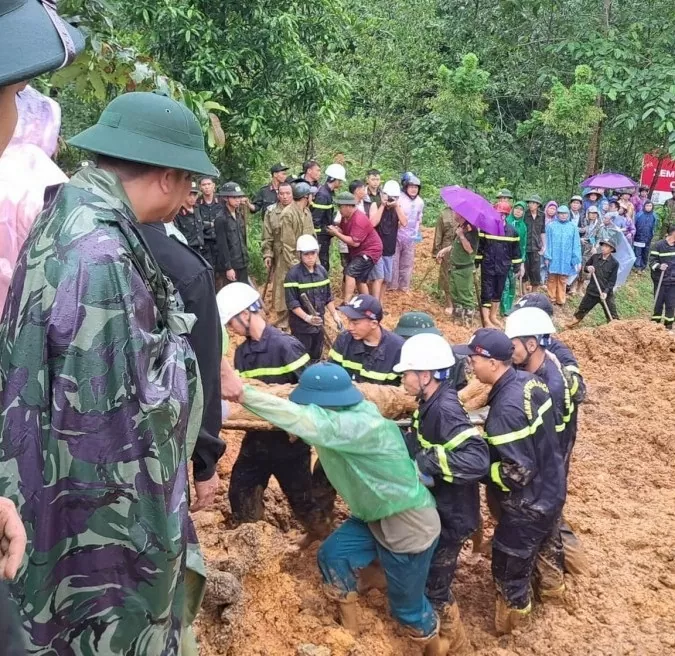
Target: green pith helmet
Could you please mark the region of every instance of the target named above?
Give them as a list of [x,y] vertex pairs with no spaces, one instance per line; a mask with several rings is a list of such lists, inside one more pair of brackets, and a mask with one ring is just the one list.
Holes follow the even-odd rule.
[[220,196],[225,197],[232,197],[237,198],[244,197],[245,195],[240,186],[235,182],[226,182],[222,187],[219,193]]
[[354,386],[348,373],[344,368],[334,363],[318,363],[309,367],[302,373],[297,386],[289,396],[290,400],[301,405],[308,405],[313,404],[323,407],[348,407],[358,404],[363,400],[363,396],[359,389]]
[[599,241],[599,245],[606,244],[612,248],[613,252],[616,252],[617,248],[616,242],[613,238],[609,237],[605,239]]
[[435,326],[434,320],[429,314],[422,312],[409,312],[402,314],[394,332],[402,337],[407,338],[420,333],[429,333],[442,335],[441,331]]
[[539,204],[541,206],[543,203],[542,198],[537,194],[532,194],[527,198],[525,202],[528,203],[532,202],[535,203]]
[[503,188],[498,192],[497,196],[498,198],[502,197],[512,199],[513,195],[511,191],[505,188]]
[[160,93],[134,92],[117,96],[104,110],[97,123],[69,140],[68,144],[96,153],[129,161],[167,168],[172,168],[216,177],[220,173],[210,161],[205,150],[203,133],[196,117],[186,106]]
[[354,195],[348,192],[341,192],[335,196],[334,203],[339,206],[342,205],[348,205],[355,206],[357,203],[356,199]]

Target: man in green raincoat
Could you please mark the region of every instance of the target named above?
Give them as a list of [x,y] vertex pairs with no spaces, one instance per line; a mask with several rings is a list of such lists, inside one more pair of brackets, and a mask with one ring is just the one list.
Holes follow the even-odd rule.
[[[48,189],[43,213],[37,218],[18,261],[0,329],[0,493],[17,504],[28,535],[27,556],[10,591],[19,611],[28,653],[114,656],[186,654],[183,642],[199,603],[202,564],[188,510],[188,465],[202,418],[202,394],[195,358],[187,339],[195,317],[185,314],[172,285],[161,273],[139,230],[139,224],[171,220],[190,188],[191,172],[218,175],[204,151],[204,139],[197,118],[183,105],[158,93],[127,93],[110,102],[96,125],[73,138],[70,144],[98,154],[97,165],[80,170],[69,183]],[[195,594],[186,600],[186,587]]]
[[[519,246],[522,260],[521,271],[524,271],[527,252],[528,229],[524,217],[527,207],[525,201],[517,201],[513,207],[511,212],[506,218],[506,222],[514,227],[519,238]],[[516,296],[522,295],[516,288],[517,281],[514,272],[510,271],[507,279],[506,284],[502,297],[500,307],[502,315],[506,316],[510,311]]]

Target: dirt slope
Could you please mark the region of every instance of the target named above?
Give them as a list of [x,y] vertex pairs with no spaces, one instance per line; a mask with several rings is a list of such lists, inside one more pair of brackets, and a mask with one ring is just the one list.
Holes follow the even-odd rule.
[[[621,322],[607,327],[563,333],[562,338],[574,349],[589,387],[589,399],[581,411],[579,436],[573,459],[566,516],[577,528],[592,562],[592,576],[572,583],[565,605],[538,607],[530,631],[497,639],[492,631],[493,595],[489,559],[464,552],[454,589],[476,653],[485,656],[539,655],[600,656],[675,654],[675,339],[661,328],[645,322]],[[228,529],[227,478],[240,443],[240,435],[229,434],[228,453],[220,467],[223,497],[219,510],[198,515],[197,525],[207,558],[213,563],[237,556],[245,564],[242,617],[220,619],[214,612],[203,612],[196,625],[204,656],[290,656],[300,653],[331,654],[335,656],[397,656],[420,653],[419,647],[399,635],[387,611],[386,598],[372,590],[362,601],[363,635],[356,641],[338,626],[334,606],[323,597],[315,561],[316,547],[306,552],[288,551],[295,528],[285,501],[274,484],[267,493],[267,519],[282,531],[260,524],[242,538]],[[449,324],[438,305],[429,302],[422,293],[388,299],[385,324],[393,324],[402,309],[424,309],[435,316],[451,342],[463,341],[471,331]],[[307,643],[327,647],[329,651],[298,651],[299,646]]]

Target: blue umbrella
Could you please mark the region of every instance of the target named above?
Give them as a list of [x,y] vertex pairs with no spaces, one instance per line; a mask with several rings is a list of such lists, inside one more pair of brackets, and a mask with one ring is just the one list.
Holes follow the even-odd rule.
[[477,229],[489,234],[500,236],[504,236],[504,222],[501,216],[490,203],[490,202],[478,194],[468,189],[454,185],[445,187],[440,192],[440,196],[449,207]]

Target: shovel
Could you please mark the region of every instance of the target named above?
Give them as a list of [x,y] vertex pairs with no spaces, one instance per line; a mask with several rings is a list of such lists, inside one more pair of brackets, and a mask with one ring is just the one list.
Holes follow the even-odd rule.
[[613,319],[608,306],[605,299],[602,298],[602,293],[603,293],[596,276],[595,271],[592,272],[592,278],[598,290],[601,295],[601,301],[605,310],[607,319],[607,324]]
[[[320,316],[314,307],[306,293],[301,293],[300,296],[302,302],[311,315],[316,316]],[[324,324],[322,323],[321,327],[323,332],[324,338],[328,345],[329,349],[333,347],[333,342],[328,334]]]

